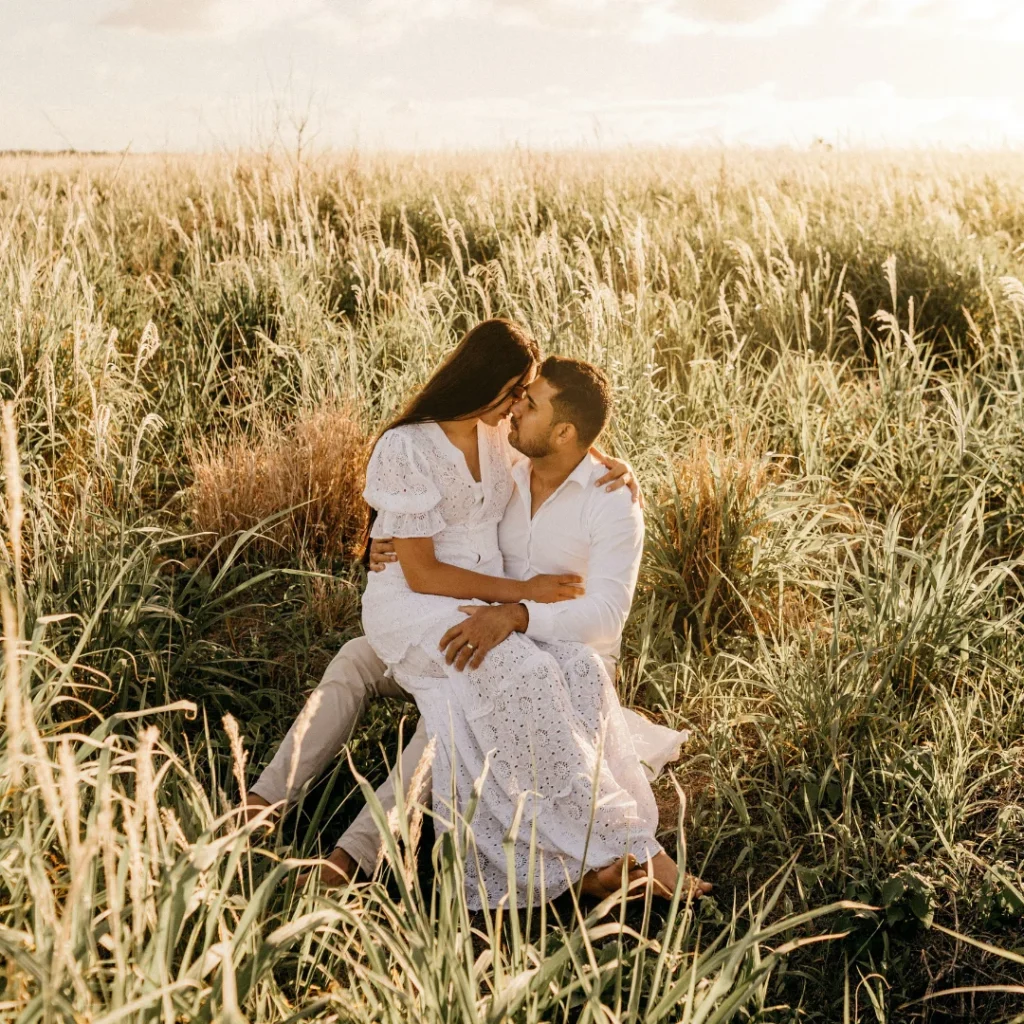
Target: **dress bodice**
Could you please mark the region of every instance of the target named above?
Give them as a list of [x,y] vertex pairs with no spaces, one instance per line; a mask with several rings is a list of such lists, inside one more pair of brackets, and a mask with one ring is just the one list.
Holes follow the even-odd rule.
[[371,533],[372,538],[433,536],[438,560],[466,567],[475,567],[500,557],[497,546],[497,526],[503,515],[513,487],[504,436],[500,429],[478,424],[481,481],[473,480],[462,452],[449,440],[437,423],[428,422],[395,427],[380,438],[370,459],[364,496],[377,513]]
[[[376,443],[368,465],[364,497],[376,513],[371,538],[432,537],[436,557],[443,562],[489,575],[503,576],[503,562],[498,543],[498,527],[513,489],[509,451],[503,428],[477,425],[481,480],[473,480],[463,454],[435,422],[403,425],[386,431]],[[391,563],[381,572],[370,573],[363,601],[363,625],[378,652],[388,663],[399,659],[422,626],[425,630],[436,616],[450,612],[446,598],[415,593],[409,588],[399,563]]]

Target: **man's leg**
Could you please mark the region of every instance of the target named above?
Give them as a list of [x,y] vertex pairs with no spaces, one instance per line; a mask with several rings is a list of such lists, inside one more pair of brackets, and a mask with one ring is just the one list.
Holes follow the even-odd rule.
[[[368,804],[364,804],[359,814],[338,841],[335,853],[331,858],[333,862],[343,866],[347,861],[337,854],[338,849],[346,854],[368,875],[372,875],[382,848],[381,834]],[[402,782],[407,797],[412,779],[427,744],[426,730],[421,718],[413,735],[401,753],[400,761]],[[398,782],[398,766],[395,765],[385,782],[375,791],[385,816],[395,807]],[[424,783],[424,793],[430,793],[430,776],[428,771]]]
[[284,800],[290,805],[304,785],[321,773],[336,756],[350,737],[369,700],[377,696],[406,696],[404,691],[391,678],[384,678],[386,667],[373,651],[365,637],[359,637],[345,644],[327,667],[320,683],[286,736],[272,760],[249,792],[269,804]]

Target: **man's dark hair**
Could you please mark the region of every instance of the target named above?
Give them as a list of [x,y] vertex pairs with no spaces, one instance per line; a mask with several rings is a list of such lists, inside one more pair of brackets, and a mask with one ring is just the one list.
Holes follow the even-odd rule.
[[554,422],[568,422],[575,426],[580,443],[588,447],[596,440],[608,421],[611,410],[611,390],[609,382],[603,371],[587,362],[550,355],[540,366],[540,375],[559,391],[552,401],[554,412]]

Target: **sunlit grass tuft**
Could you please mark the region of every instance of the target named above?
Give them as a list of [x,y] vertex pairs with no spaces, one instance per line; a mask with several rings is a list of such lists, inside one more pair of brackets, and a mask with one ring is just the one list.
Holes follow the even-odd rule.
[[255,444],[238,440],[213,453],[195,455],[192,461],[193,484],[188,495],[189,514],[194,525],[210,545],[265,523],[254,546],[271,562],[292,561],[303,554],[329,562],[339,557],[354,555],[362,540],[367,517],[362,492],[368,446],[366,435],[356,419],[347,411],[321,411],[299,420]]

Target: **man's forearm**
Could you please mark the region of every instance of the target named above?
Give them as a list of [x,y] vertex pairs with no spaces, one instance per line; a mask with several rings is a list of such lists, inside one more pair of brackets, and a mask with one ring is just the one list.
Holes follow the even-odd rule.
[[522,633],[526,632],[529,626],[529,612],[526,606],[521,603],[508,605],[508,613],[513,627],[513,631]]
[[564,602],[543,606],[528,602],[523,604],[527,625],[523,632],[534,639],[547,641],[566,640],[590,645],[620,635],[628,615],[631,592],[624,595],[591,594],[571,602]]

